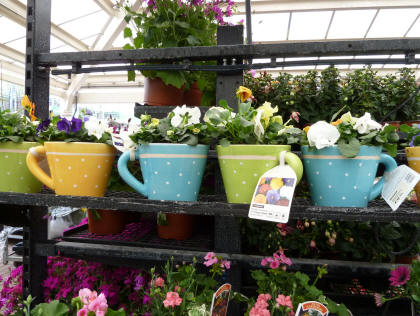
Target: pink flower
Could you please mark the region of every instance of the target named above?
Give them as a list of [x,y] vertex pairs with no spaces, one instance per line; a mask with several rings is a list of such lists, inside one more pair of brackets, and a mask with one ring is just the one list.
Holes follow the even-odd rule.
[[291,116],[289,117],[294,120],[298,123],[299,123],[299,119],[300,113],[298,112],[292,112]]
[[231,265],[231,262],[227,260],[223,260],[221,263],[221,267],[226,269],[229,270]]
[[213,252],[208,252],[204,258],[205,260],[209,260],[215,257],[215,253]]
[[285,256],[283,251],[281,251],[280,254],[280,259],[282,263],[290,266],[291,264],[292,266],[292,261],[287,257]]
[[84,289],[79,290],[79,296],[83,304],[88,304],[92,301],[96,299],[97,295],[97,292],[95,291],[91,291],[91,290],[87,288],[82,288]]
[[268,262],[267,258],[263,258],[261,261],[261,265],[263,266],[267,266]]
[[381,307],[383,305],[382,298],[383,296],[381,294],[377,293],[375,293],[374,296],[375,303],[377,307]]
[[268,294],[259,294],[258,298],[257,298],[258,300],[262,300],[266,301],[271,299],[272,298],[270,294],[266,293]]
[[391,270],[391,275],[389,279],[391,287],[392,286],[400,286],[405,284],[410,278],[410,270],[405,266],[400,266],[398,267],[392,271]]
[[159,287],[163,287],[164,285],[164,279],[160,277],[157,278],[157,279],[151,282],[152,284],[153,285]]
[[283,306],[288,307],[293,310],[293,306],[292,302],[290,298],[290,296],[285,296],[281,294],[280,293],[276,299],[276,307]]
[[272,269],[276,269],[280,266],[280,262],[276,260],[276,261],[271,262],[270,264],[270,268]]
[[92,311],[96,313],[96,316],[104,316],[106,313],[108,308],[107,301],[104,294],[102,292],[98,297],[89,303],[88,308],[91,312]]
[[249,75],[250,73],[252,77],[255,77],[256,73],[256,70],[254,69],[252,69],[248,71]]
[[316,248],[316,242],[313,240],[311,240],[310,243],[310,247],[312,248]]
[[208,252],[205,257],[204,256],[205,262],[203,264],[207,266],[207,267],[212,266],[212,265],[217,263],[218,261],[217,257],[216,257],[214,252]]
[[182,298],[180,298],[177,292],[168,292],[166,295],[166,299],[163,301],[164,307],[169,307],[175,308],[175,306],[179,306],[182,302]]
[[86,306],[82,308],[82,309],[77,312],[77,316],[87,316],[89,312],[89,311],[86,307]]

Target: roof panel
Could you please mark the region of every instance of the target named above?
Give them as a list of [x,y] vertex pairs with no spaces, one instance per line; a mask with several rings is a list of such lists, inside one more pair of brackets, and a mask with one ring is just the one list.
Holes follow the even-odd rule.
[[376,10],[346,10],[344,11],[336,11],[335,15],[328,34],[328,39],[353,38],[363,38],[375,14]]
[[100,33],[103,27],[107,21],[109,17],[104,11],[100,11],[93,13],[73,21],[61,24],[60,27],[77,38],[80,39],[92,36],[92,35]]
[[383,9],[379,11],[379,12],[367,36],[369,38],[397,37],[402,37],[406,33],[408,29],[420,12],[420,9]]
[[319,11],[317,12],[298,12],[292,14],[292,18],[289,36],[289,40],[307,40],[324,39],[330,20],[332,15],[332,11]]
[[12,40],[14,40],[26,36],[26,29],[22,26],[3,16],[1,16],[0,19],[0,30],[4,31],[0,31],[0,43],[6,43]]
[[416,22],[408,33],[407,36],[408,37],[420,37],[420,17],[419,17]]
[[[92,0],[73,0],[69,1],[61,0],[52,0],[52,10],[51,19],[53,23],[60,24],[74,19],[96,11],[101,10],[101,8]],[[91,25],[95,25],[94,21],[91,20]]]
[[253,33],[252,38],[254,42],[263,41],[274,41],[285,40],[287,35],[287,29],[289,18],[289,13],[279,13],[277,14],[272,13],[268,14],[252,14],[252,27]]

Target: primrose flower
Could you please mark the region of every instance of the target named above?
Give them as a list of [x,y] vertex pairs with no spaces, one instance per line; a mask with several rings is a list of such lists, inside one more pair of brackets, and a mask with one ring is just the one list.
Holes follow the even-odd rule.
[[175,127],[184,127],[200,123],[201,112],[200,111],[198,107],[188,108],[184,105],[181,107],[178,106],[171,112],[175,114],[174,115],[171,120],[171,125]]
[[268,126],[269,122],[271,117],[273,117],[273,114],[278,112],[278,108],[276,105],[274,108],[272,107],[270,102],[264,102],[264,104],[258,108],[257,107],[257,111],[263,111],[262,116],[263,121],[264,119],[265,125],[266,126]]
[[371,119],[371,114],[367,112],[361,117],[360,117],[354,125],[354,129],[356,129],[358,133],[363,134],[367,134],[375,130],[379,130],[383,127],[379,123]]
[[244,102],[252,96],[252,91],[249,89],[243,86],[240,86],[236,93],[236,95],[242,103],[243,102]]
[[315,146],[318,150],[326,147],[334,146],[340,137],[340,133],[336,127],[324,121],[318,121],[309,128],[307,135],[308,141],[310,146]]

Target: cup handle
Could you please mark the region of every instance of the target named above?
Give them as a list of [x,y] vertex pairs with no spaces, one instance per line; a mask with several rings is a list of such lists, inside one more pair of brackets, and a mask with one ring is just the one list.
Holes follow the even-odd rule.
[[44,146],[36,146],[38,147],[33,147],[29,149],[26,159],[26,163],[28,168],[33,175],[37,178],[45,185],[50,188],[50,189],[55,190],[53,179],[45,173],[45,171],[39,166],[37,158],[39,156],[44,156],[46,155],[46,151]]
[[148,190],[146,184],[144,184],[139,181],[132,175],[128,169],[127,165],[129,160],[130,160],[130,151],[125,151],[121,156],[118,161],[118,171],[122,179],[131,187],[136,191],[141,194],[147,197],[148,197],[148,193],[147,195]]
[[302,162],[299,157],[295,154],[291,152],[286,152],[285,159],[285,160],[290,167],[295,171],[297,178],[297,183],[299,183],[302,177],[303,173],[303,166]]
[[[397,164],[395,160],[390,156],[386,154],[380,154],[380,158],[379,162],[380,164],[384,164],[385,168],[385,172],[390,172],[396,168],[397,168]],[[369,196],[369,201],[373,200],[381,194],[385,179],[384,175],[373,187]]]

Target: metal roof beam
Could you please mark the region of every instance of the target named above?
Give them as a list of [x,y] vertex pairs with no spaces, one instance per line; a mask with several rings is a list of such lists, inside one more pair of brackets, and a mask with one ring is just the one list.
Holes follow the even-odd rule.
[[120,11],[119,10],[114,8],[114,4],[109,0],[94,0],[95,3],[104,11],[110,16],[113,17],[117,17],[120,15]]
[[[252,0],[252,13],[270,13],[293,12],[302,12],[326,10],[351,10],[374,9],[389,9],[412,8],[420,8],[420,4],[418,0],[372,0],[368,1],[362,0],[348,0],[344,1],[340,0],[325,0],[321,1],[305,0],[296,1],[294,0]],[[245,1],[236,2],[239,8],[234,14],[245,14]]]
[[[26,28],[26,6],[20,2],[16,0],[0,0],[0,14],[20,25]],[[87,45],[75,37],[58,26],[52,22],[51,27],[51,34],[70,46],[74,47],[76,50],[83,51],[88,50],[88,45]]]
[[[25,54],[24,54],[19,51],[12,48],[6,45],[0,43],[0,55],[1,55],[8,58],[13,60],[24,64],[25,62]],[[1,56],[0,58],[1,60]]]

